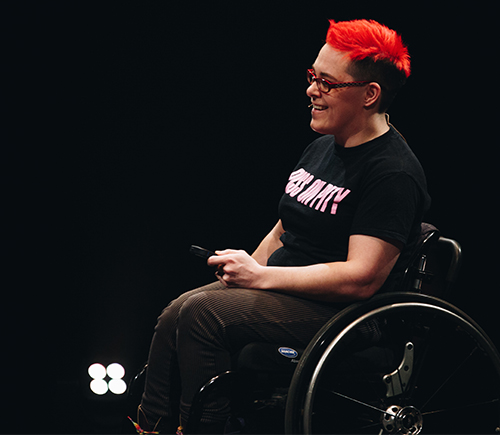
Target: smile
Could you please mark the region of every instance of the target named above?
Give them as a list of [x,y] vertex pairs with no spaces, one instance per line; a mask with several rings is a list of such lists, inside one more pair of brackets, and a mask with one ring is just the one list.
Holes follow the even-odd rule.
[[313,104],[313,106],[312,104],[313,109],[323,111],[321,110],[325,110],[329,107],[325,106],[321,106]]

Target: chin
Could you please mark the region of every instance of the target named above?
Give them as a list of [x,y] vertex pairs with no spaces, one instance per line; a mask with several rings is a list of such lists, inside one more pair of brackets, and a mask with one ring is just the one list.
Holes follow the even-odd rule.
[[325,135],[330,134],[334,134],[331,127],[325,126],[314,122],[316,121],[312,120],[310,124],[310,128],[314,131],[320,134],[324,134]]

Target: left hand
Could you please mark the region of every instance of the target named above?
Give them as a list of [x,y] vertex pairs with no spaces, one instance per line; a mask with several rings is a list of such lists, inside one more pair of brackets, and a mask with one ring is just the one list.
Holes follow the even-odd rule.
[[216,251],[216,255],[211,257],[207,260],[207,264],[218,268],[216,275],[220,282],[227,287],[231,287],[252,288],[257,289],[261,280],[264,266],[262,266],[247,253],[242,250],[234,250],[228,249],[221,251]]

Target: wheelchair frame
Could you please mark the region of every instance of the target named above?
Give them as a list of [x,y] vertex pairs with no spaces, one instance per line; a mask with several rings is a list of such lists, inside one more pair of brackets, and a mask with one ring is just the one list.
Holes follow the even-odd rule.
[[[343,341],[363,322],[390,315],[415,313],[420,317],[424,314],[431,325],[435,322],[440,328],[447,322],[464,331],[464,336],[470,336],[473,352],[479,351],[484,357],[480,362],[492,364],[484,380],[489,382],[490,391],[481,391],[476,403],[462,403],[457,411],[464,410],[475,405],[482,408],[489,406],[487,428],[483,427],[480,418],[471,426],[464,426],[464,421],[441,421],[433,425],[433,433],[438,429],[438,433],[458,433],[465,428],[467,433],[481,433],[486,429],[491,433],[498,432],[500,425],[499,391],[500,383],[500,355],[491,341],[477,323],[452,304],[431,296],[411,293],[391,293],[377,296],[366,302],[350,306],[331,319],[316,336],[305,351],[293,376],[288,395],[285,418],[285,433],[314,433],[315,401],[319,388],[331,388],[321,384],[324,372],[333,369],[329,364],[331,359],[343,354]],[[380,380],[387,383],[384,397],[379,393],[378,403],[386,403],[376,407],[368,400],[364,401],[330,389],[331,394],[341,395],[341,401],[353,401],[357,403],[359,413],[363,407],[375,409],[375,414],[379,414],[379,421],[373,418],[370,425],[365,415],[364,426],[360,424],[356,426],[352,418],[342,426],[341,432],[355,428],[357,434],[377,426],[386,433],[395,433],[418,434],[423,428],[423,415],[450,410],[428,411],[414,405],[412,394],[418,380],[409,381],[412,377],[417,378],[423,376],[413,364],[413,355],[409,357],[405,351],[399,367],[393,372],[386,371],[384,376],[380,375]],[[453,376],[446,377],[441,385],[436,386],[423,403],[427,406],[431,400],[462,367],[473,354],[463,356],[464,360],[457,361],[450,370]],[[337,425],[328,421],[328,433],[337,433],[332,431]],[[414,344],[410,341],[403,343],[413,351]],[[428,360],[427,364],[431,370],[434,362]],[[410,376],[405,376],[404,369],[410,370]],[[474,375],[479,378],[484,375],[475,371]],[[357,352],[351,352],[348,356],[352,357]],[[485,369],[482,363],[480,368]]]
[[[445,420],[441,425],[430,425],[433,431],[458,433],[462,429],[476,433],[483,431],[500,433],[500,354],[481,327],[461,310],[446,301],[457,278],[461,262],[461,247],[455,240],[441,237],[437,228],[423,222],[420,240],[408,264],[401,287],[410,291],[379,294],[368,300],[350,305],[332,318],[316,335],[302,354],[294,371],[288,392],[284,420],[285,432],[289,434],[308,433],[352,433],[372,432],[375,427],[382,433],[399,433],[416,435],[422,431],[428,420],[444,412]],[[457,424],[448,424],[446,414],[449,410],[427,410],[426,406],[433,400],[441,404],[436,398],[452,379],[469,363],[479,363],[479,369],[470,376],[460,377],[460,382],[470,388],[475,386],[470,378],[484,376],[481,386],[489,389],[477,403],[468,403],[451,412]],[[208,397],[218,391],[226,392],[238,376],[237,369],[217,375],[202,386],[194,398],[185,433],[197,433],[204,403]],[[397,346],[381,343],[367,344],[358,349],[356,330],[364,322],[376,322],[388,331],[388,336],[397,336]],[[447,250],[451,258],[443,273],[442,291],[436,295],[421,294],[428,292],[428,284],[437,277],[427,268],[435,247]],[[373,366],[364,373],[358,372],[349,374],[361,395],[342,393],[342,374],[341,366],[343,357],[348,361],[360,360]],[[452,373],[434,393],[432,382],[425,379],[438,378],[438,370],[433,367],[435,354],[447,359],[443,372],[453,365]],[[389,364],[382,368],[372,364],[376,359],[362,355],[375,350],[384,353]],[[489,418],[468,418],[471,428],[463,422],[466,410],[474,406]],[[472,348],[471,354],[463,356],[458,350],[466,343]],[[332,407],[324,404],[326,396],[332,396],[337,404]],[[441,343],[433,343],[433,337],[441,339],[442,333],[448,333],[454,338],[444,338]],[[340,424],[330,423],[331,414],[339,413]],[[431,389],[430,398],[420,399],[425,388]],[[337,410],[338,406],[350,409],[345,414]],[[365,391],[372,391],[374,397],[367,398]],[[366,386],[356,385],[366,378]],[[419,401],[424,403],[423,407],[416,406]],[[355,365],[348,364],[350,371]]]
[[[420,240],[405,272],[402,287],[410,291],[376,295],[369,300],[350,305],[335,316],[318,332],[304,352],[293,375],[286,402],[285,419],[285,432],[290,434],[297,433],[313,433],[315,429],[313,421],[316,417],[315,401],[324,375],[332,358],[343,347],[343,343],[363,321],[378,320],[385,321],[384,316],[399,314],[406,316],[411,312],[421,317],[427,315],[425,327],[432,329],[432,322],[438,321],[451,324],[455,328],[462,329],[491,364],[490,376],[495,378],[495,382],[491,382],[493,398],[488,402],[493,408],[487,430],[500,433],[500,356],[494,345],[477,323],[456,307],[446,301],[458,276],[461,262],[461,247],[455,240],[442,237],[437,229],[429,224],[423,222]],[[369,409],[379,414],[379,420],[374,422],[380,429],[380,433],[401,433],[416,435],[422,431],[424,425],[422,411],[411,404],[408,392],[411,388],[416,389],[417,370],[410,370],[410,374],[405,374],[404,370],[414,363],[415,345],[409,341],[403,344],[404,351],[396,370],[383,372],[379,379],[386,383],[386,403],[383,408],[337,393],[342,401],[356,402],[360,408]],[[231,383],[237,375],[231,371],[216,376],[203,386],[193,401],[187,432],[195,433],[200,420],[204,400],[214,389]],[[443,277],[442,290],[436,297],[420,293],[428,291],[427,284],[436,278],[427,266],[435,246],[447,250],[451,258]],[[340,430],[352,430],[353,423],[350,419]],[[333,427],[320,427],[322,431],[336,431],[334,423]],[[477,433],[480,425],[471,428]],[[481,400],[478,406],[487,406]],[[438,429],[447,432],[446,426]],[[372,431],[374,424],[368,426]],[[357,427],[356,432],[364,428]]]

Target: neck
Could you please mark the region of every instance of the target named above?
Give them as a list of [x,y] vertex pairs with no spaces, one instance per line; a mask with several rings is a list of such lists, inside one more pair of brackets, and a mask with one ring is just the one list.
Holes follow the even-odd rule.
[[346,148],[355,147],[374,139],[386,133],[390,129],[385,114],[379,114],[377,113],[366,119],[362,123],[357,122],[345,135],[335,135],[336,142]]

